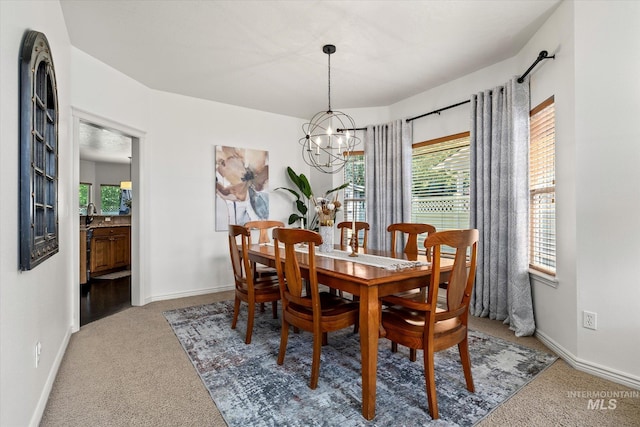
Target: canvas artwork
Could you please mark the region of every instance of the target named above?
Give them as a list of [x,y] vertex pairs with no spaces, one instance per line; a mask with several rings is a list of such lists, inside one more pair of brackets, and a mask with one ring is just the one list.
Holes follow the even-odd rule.
[[216,231],[228,231],[228,224],[244,225],[247,221],[260,220],[269,219],[268,171],[268,151],[224,146],[216,146],[215,157],[216,187]]

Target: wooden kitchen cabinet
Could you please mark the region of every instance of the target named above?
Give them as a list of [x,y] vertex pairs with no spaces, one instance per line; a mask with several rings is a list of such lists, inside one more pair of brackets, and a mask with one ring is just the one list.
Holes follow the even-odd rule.
[[93,234],[90,245],[90,255],[91,274],[94,275],[116,269],[130,266],[130,227],[125,226],[119,227],[102,227],[93,229]]

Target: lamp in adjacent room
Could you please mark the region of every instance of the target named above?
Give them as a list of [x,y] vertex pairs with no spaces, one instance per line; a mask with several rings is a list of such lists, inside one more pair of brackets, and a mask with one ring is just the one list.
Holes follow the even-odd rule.
[[120,184],[120,189],[123,190],[132,190],[131,171],[131,157],[129,157],[129,180],[127,181],[121,181]]
[[333,174],[342,170],[345,166],[353,149],[361,141],[355,135],[355,122],[350,116],[339,111],[331,111],[331,67],[330,56],[337,51],[335,45],[324,45],[323,52],[328,55],[328,110],[316,113],[309,122],[302,125],[305,136],[299,140],[302,147],[302,157],[307,164],[324,173]]

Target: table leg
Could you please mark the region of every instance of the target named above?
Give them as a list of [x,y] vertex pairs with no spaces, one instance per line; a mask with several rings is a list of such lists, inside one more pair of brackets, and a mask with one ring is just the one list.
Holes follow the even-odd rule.
[[378,289],[374,286],[363,286],[360,296],[360,341],[362,365],[362,413],[364,418],[371,421],[375,416],[376,392],[377,366],[377,357],[379,326],[380,308],[378,298]]

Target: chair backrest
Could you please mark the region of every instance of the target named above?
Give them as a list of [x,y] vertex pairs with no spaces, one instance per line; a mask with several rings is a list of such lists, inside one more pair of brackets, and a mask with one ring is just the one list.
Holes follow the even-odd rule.
[[[315,262],[315,246],[322,243],[322,237],[316,232],[304,229],[282,228],[274,228],[273,233],[276,267],[280,284],[283,312],[287,311],[289,302],[313,309],[314,315],[320,315],[320,303]],[[308,251],[306,258],[309,268],[307,277],[311,294],[307,295],[303,292],[306,288],[295,251],[295,245],[305,242]],[[280,243],[284,243],[284,255],[281,247]]]
[[435,313],[435,322],[459,316],[463,323],[466,324],[468,315],[468,309],[473,283],[475,279],[479,233],[477,229],[467,230],[448,230],[431,234],[425,241],[425,247],[433,248],[433,271],[429,288],[427,303],[436,305],[440,280],[441,246],[445,245],[455,249],[454,264],[450,274],[446,291],[447,309],[443,311]]
[[[398,237],[398,233],[403,233],[405,240],[405,246],[403,252],[409,255],[417,255],[418,251],[417,238],[419,234],[428,233],[428,237],[431,234],[436,232],[436,228],[430,224],[418,223],[395,223],[388,226],[387,231],[391,232],[391,252],[397,252],[397,245],[400,240]],[[427,258],[430,259],[430,251],[427,251]]]
[[285,226],[283,222],[275,220],[256,220],[247,222],[244,225],[247,229],[252,230],[259,230],[258,244],[270,243],[271,239],[269,234],[269,230],[278,227],[283,227]]
[[[230,256],[233,269],[236,288],[253,287],[253,274],[248,255],[249,240],[251,235],[249,230],[243,226],[229,224],[228,236]],[[240,245],[238,245],[238,237],[240,237]]]
[[[351,245],[347,238],[347,230],[353,230],[354,222],[345,221],[337,224],[337,228],[340,229],[340,241],[341,249],[344,250]],[[356,221],[355,224],[356,246],[356,250],[359,246],[359,238],[360,230],[363,230],[363,243],[362,248],[366,250],[368,242],[368,232],[371,226],[366,222]]]

